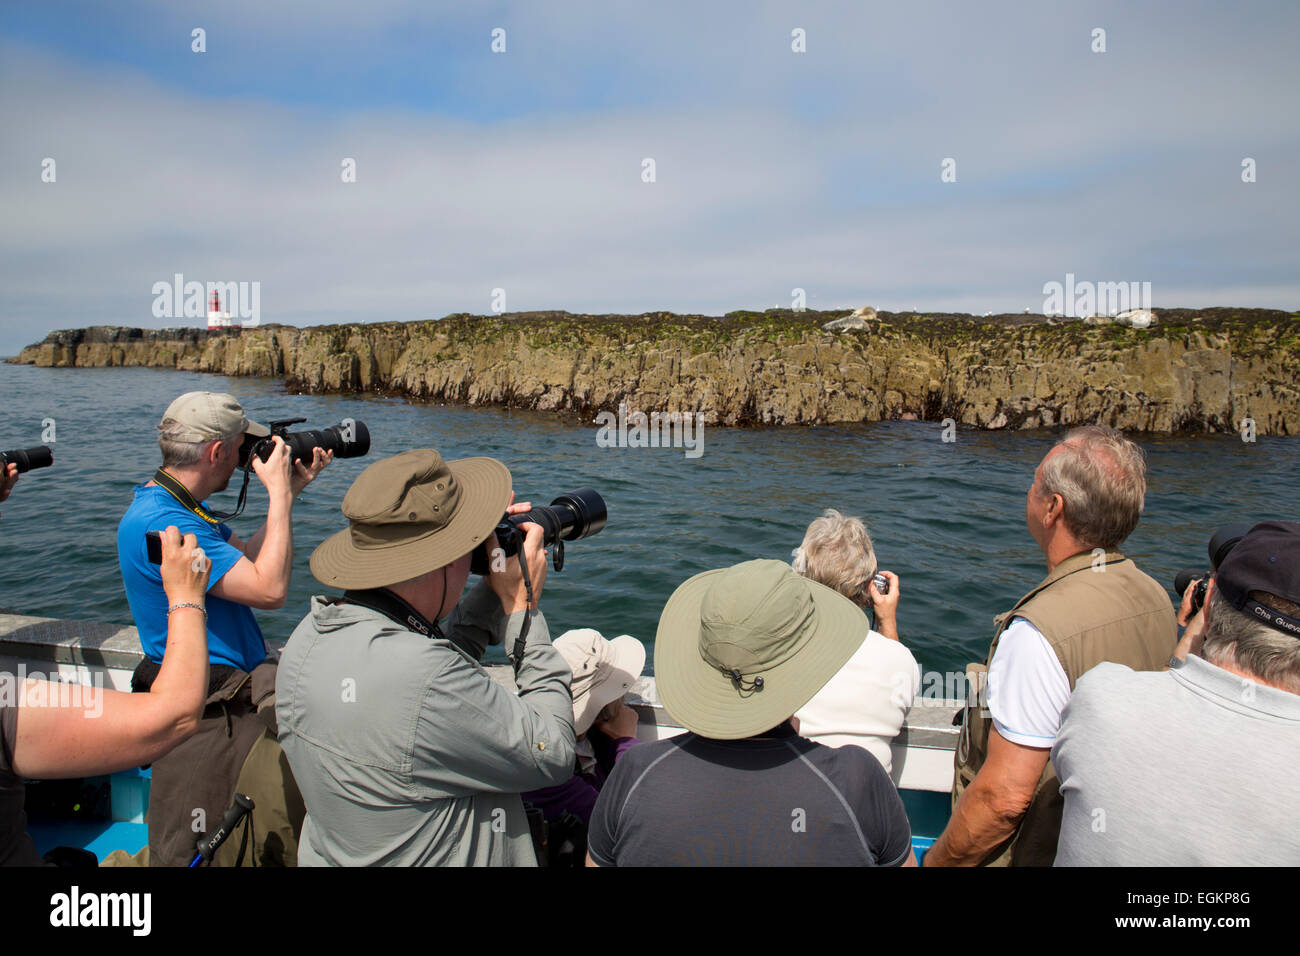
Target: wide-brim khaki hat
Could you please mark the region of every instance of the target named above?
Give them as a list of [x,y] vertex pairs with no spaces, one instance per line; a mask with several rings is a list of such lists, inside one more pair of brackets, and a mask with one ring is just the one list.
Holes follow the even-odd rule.
[[864,611],[836,591],[798,575],[785,562],[758,560],[695,575],[678,587],[665,606],[657,632],[654,661],[657,690],[664,708],[684,727],[706,738],[741,739],[774,728],[800,710],[844,665],[866,638],[869,628]]
[[505,465],[492,458],[469,458],[446,462],[435,449],[418,449],[376,461],[361,473],[348,491],[341,507],[350,527],[326,539],[312,554],[310,565],[313,576],[326,586],[356,589],[381,587],[405,581],[454,562],[483,543],[501,520],[511,500],[511,477]]

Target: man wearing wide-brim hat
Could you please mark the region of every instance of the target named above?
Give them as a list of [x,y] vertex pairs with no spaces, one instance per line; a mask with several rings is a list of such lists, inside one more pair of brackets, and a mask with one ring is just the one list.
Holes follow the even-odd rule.
[[[299,846],[299,865],[534,865],[536,860],[520,792],[561,782],[569,776],[576,755],[568,667],[551,644],[545,619],[537,608],[547,569],[540,525],[523,524],[531,603],[519,560],[494,553],[489,572],[461,600],[474,551],[487,543],[489,555],[498,547],[492,532],[504,513],[526,513],[529,504],[514,505],[509,471],[489,457],[446,461],[434,450],[413,450],[373,463],[356,480],[342,502],[350,526],[321,543],[311,558],[311,573],[325,585],[345,589],[342,599],[313,598],[310,612],[293,633],[282,654],[276,690],[280,739],[308,809]],[[515,663],[518,692],[494,682],[479,662],[489,642],[513,649],[526,626],[526,644]]]
[[655,678],[661,703],[689,733],[632,748],[622,757],[599,795],[588,832],[588,865],[784,865],[915,865],[909,824],[900,796],[879,761],[860,746],[831,748],[800,737],[791,717],[848,661],[869,630],[862,610],[834,590],[797,575],[784,562],[760,560],[693,576],[675,591],[661,615],[655,646]]

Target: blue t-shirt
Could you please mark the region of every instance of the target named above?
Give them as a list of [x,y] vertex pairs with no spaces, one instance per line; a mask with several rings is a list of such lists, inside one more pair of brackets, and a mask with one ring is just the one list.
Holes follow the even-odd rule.
[[[212,564],[208,583],[209,590],[245,555],[227,542],[232,533],[225,524],[211,525],[184,507],[162,487],[138,485],[134,490],[135,498],[118,525],[119,564],[130,607],[145,655],[160,663],[166,647],[168,601],[163,588],[160,567],[149,562],[145,539],[146,531],[162,531],[173,524],[184,534],[192,532]],[[208,594],[206,600],[209,659],[212,664],[231,666],[250,672],[267,657],[266,645],[251,608]]]

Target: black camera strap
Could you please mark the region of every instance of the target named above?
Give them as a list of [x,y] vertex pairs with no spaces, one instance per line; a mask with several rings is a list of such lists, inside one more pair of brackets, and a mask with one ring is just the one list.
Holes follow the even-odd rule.
[[530,613],[533,603],[533,595],[524,546],[520,543],[517,552],[526,593],[526,605],[520,631],[511,654],[514,669],[517,674],[522,663],[526,647],[526,641],[531,620]]
[[402,598],[386,588],[345,589],[343,600],[368,608],[387,617],[402,627],[432,639],[446,640],[473,659],[475,655],[461,643],[445,634],[436,621],[431,621]]
[[203,508],[186,487],[162,468],[157,469],[153,477],[154,482],[168,492],[184,507],[205,521],[213,525],[236,518],[242,513],[245,507],[251,470],[251,466],[244,469],[244,479],[235,511],[227,513]]
[[[344,591],[343,600],[370,609],[387,617],[402,627],[432,639],[446,640],[472,659],[478,659],[472,651],[454,638],[444,633],[436,621],[431,621],[406,601],[386,588],[348,589]],[[520,631],[511,655],[516,673],[523,659],[530,622],[529,610],[526,608]],[[532,590],[522,546],[518,553],[526,589],[528,606],[533,604]]]

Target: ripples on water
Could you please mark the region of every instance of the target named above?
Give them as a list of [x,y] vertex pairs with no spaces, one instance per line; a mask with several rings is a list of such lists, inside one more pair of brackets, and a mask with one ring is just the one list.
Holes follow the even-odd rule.
[[[1037,463],[1056,438],[1050,433],[959,433],[956,443],[942,443],[939,425],[911,421],[824,428],[704,429],[704,456],[686,460],[682,449],[608,449],[595,446],[596,430],[521,411],[424,406],[374,397],[288,395],[277,381],[141,369],[56,370],[0,365],[0,399],[6,412],[0,448],[41,445],[42,419],[56,420],[55,467],[26,475],[0,511],[0,606],[20,613],[129,623],[116,557],[116,526],[136,486],[159,464],[155,424],[171,400],[187,390],[232,391],[256,420],[305,416],[313,429],[353,417],[368,422],[374,442],[370,457],[332,464],[294,506],[295,563],[289,603],[279,612],[256,612],[268,640],[280,644],[300,619],[311,594],[325,592],[307,568],[311,550],[345,523],[338,508],[346,489],[370,460],[414,447],[435,447],[447,458],[487,455],[501,459],[511,470],[520,501],[548,502],[559,493],[590,485],[609,503],[609,524],[599,536],[567,544],[566,569],[547,578],[543,604],[553,634],[582,625],[652,641],[663,604],[676,585],[694,573],[757,557],[787,560],[809,522],[828,506],[866,518],[882,565],[901,576],[900,632],[925,668],[947,670],[984,656],[993,620],[1044,575],[1043,557],[1024,526],[1024,500]],[[1234,520],[1296,519],[1300,441],[1262,438],[1252,445],[1228,435],[1205,438],[1144,438],[1150,472],[1146,515],[1124,550],[1167,588],[1178,568],[1205,563],[1205,542],[1216,525]],[[232,525],[247,540],[265,517],[265,495],[254,477],[247,513]],[[233,509],[238,482],[211,502],[221,510]]]

